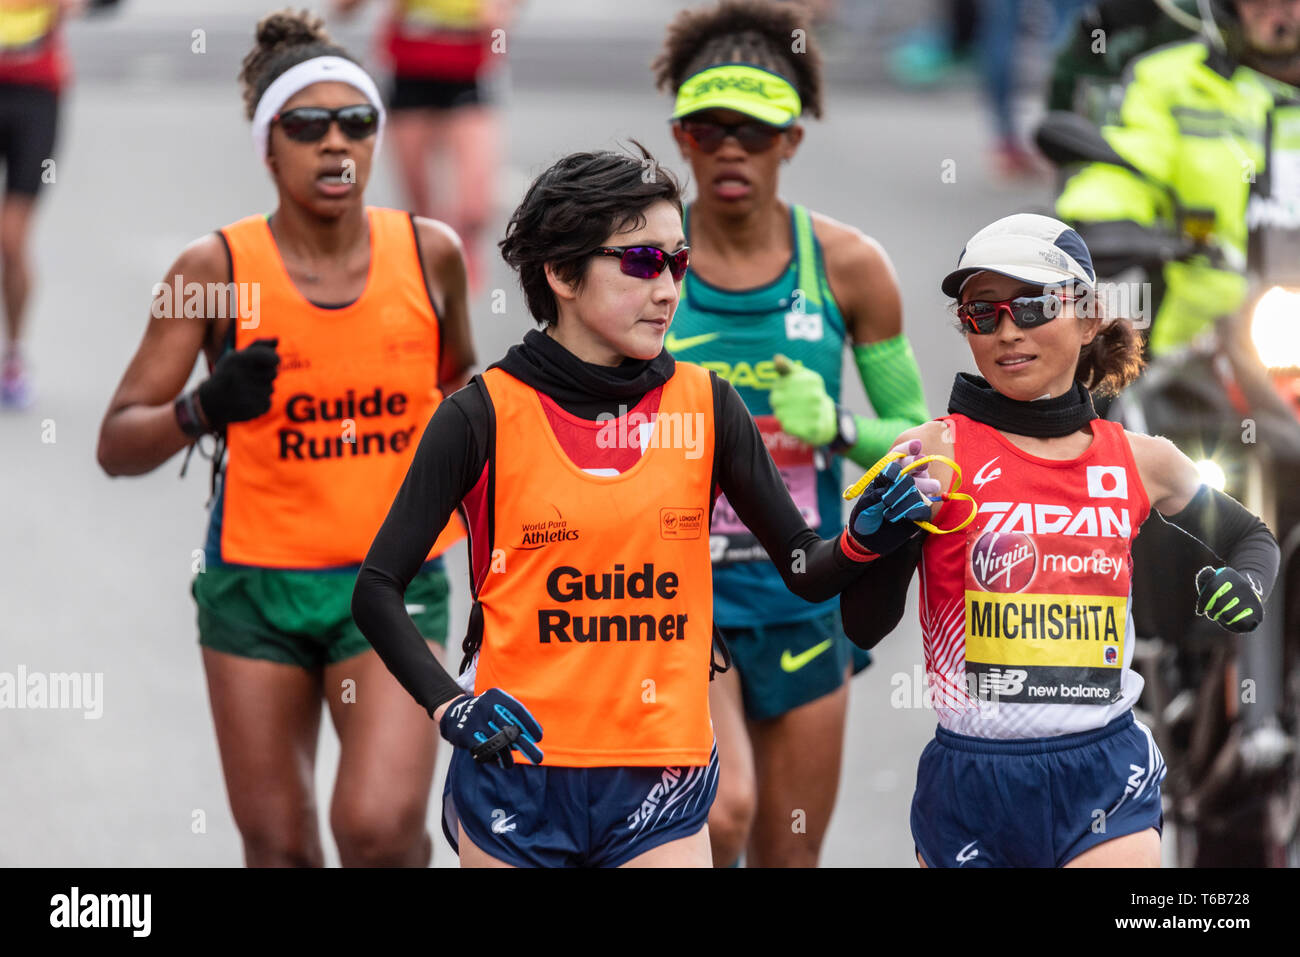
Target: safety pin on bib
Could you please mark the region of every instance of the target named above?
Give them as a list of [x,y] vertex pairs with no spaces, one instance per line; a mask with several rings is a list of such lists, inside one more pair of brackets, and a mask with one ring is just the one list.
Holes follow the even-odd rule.
[[[977,517],[978,505],[970,495],[958,491],[961,486],[961,469],[955,461],[945,456],[934,454],[919,457],[900,471],[900,477],[913,470],[935,461],[943,463],[952,469],[954,477],[952,486],[949,491],[940,494],[939,499],[945,502],[955,500],[970,502],[971,508],[970,513],[961,523],[952,528],[942,529],[925,520],[919,520],[915,522],[921,528],[934,534],[950,534],[964,529]],[[902,452],[890,452],[877,461],[860,479],[842,493],[845,500],[852,501],[859,497],[871,482],[893,462],[906,457]]]

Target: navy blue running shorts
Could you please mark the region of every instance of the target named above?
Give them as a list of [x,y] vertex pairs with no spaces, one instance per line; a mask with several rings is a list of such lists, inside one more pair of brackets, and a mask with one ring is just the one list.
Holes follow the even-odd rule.
[[512,768],[476,763],[466,749],[453,748],[443,796],[443,831],[449,842],[459,853],[457,823],[474,845],[489,855],[516,867],[616,867],[655,847],[696,833],[705,825],[717,790],[718,758],[715,743],[708,766],[660,767],[629,766],[584,768],[533,766],[517,758]]
[[911,814],[911,828],[917,851],[928,867],[1059,867],[1101,842],[1153,828],[1162,831],[1161,784],[1167,768],[1147,727],[1127,712],[1097,730],[1044,738],[995,740],[955,734],[940,728],[921,756]]

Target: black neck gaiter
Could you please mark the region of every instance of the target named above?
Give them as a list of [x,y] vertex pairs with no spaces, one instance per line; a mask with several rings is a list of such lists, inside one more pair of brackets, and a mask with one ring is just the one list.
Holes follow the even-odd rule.
[[981,377],[967,373],[957,373],[949,400],[948,412],[963,414],[974,420],[999,430],[1037,438],[1061,437],[1077,431],[1097,417],[1090,394],[1081,383],[1075,382],[1071,390],[1057,397],[1028,401],[1011,399],[1000,393]]
[[651,360],[626,359],[616,368],[584,362],[552,338],[537,330],[529,330],[521,343],[510,348],[504,358],[495,364],[529,386],[548,395],[568,411],[579,416],[593,418],[600,412],[615,410],[620,405],[633,406],[648,392],[666,383],[674,373],[675,361],[667,349]]

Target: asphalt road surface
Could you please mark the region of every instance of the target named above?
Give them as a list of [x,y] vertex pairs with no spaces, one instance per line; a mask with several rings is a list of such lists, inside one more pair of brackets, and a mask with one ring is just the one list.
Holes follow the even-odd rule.
[[[267,174],[254,161],[233,75],[173,75],[174,66],[115,71],[112,45],[80,35],[81,79],[67,99],[54,183],[42,197],[34,240],[36,289],[29,319],[38,401],[26,414],[0,416],[0,671],[102,674],[101,716],[70,710],[0,710],[0,866],[239,866],[243,859],[224,790],[199,656],[189,582],[206,523],[207,471],[198,459],[179,482],[179,456],[146,477],[111,480],[95,464],[95,443],[102,414],[144,327],[152,288],[186,242],[245,215],[273,208],[274,196]],[[781,195],[860,227],[882,242],[897,268],[904,295],[905,323],[917,351],[931,411],[942,412],[954,372],[971,366],[937,286],[971,232],[1003,214],[1045,207],[1049,185],[998,185],[986,172],[984,113],[968,88],[923,96],[841,85],[829,91],[827,120],[810,122],[802,152],[783,172]],[[915,866],[907,819],[917,760],[934,727],[933,715],[919,702],[921,642],[913,610],[855,682],[838,807],[824,849],[823,864]],[[565,151],[613,146],[633,135],[683,174],[667,133],[667,101],[652,91],[643,60],[622,64],[611,83],[575,89],[562,58],[547,66],[537,53],[529,83],[517,83],[503,106],[509,147],[497,232],[530,178]],[[473,317],[480,364],[496,359],[530,327],[518,289],[498,259]],[[462,634],[468,605],[463,545],[448,556],[453,576],[452,641]],[[337,741],[325,720],[318,759],[318,806],[326,808],[337,759]],[[370,204],[401,205],[387,156],[366,195]],[[437,827],[440,799],[429,807],[437,867],[456,864]],[[506,290],[507,315],[494,315],[486,308],[493,288]],[[867,408],[855,372],[846,376],[850,405]],[[440,797],[447,751],[444,744],[434,786]],[[326,831],[326,860],[338,863]]]

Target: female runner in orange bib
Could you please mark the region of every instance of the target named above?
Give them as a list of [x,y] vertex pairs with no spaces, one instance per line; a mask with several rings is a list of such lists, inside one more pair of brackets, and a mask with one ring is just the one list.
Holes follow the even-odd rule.
[[[662,344],[675,312],[688,259],[678,183],[654,158],[602,152],[569,154],[536,179],[515,213],[500,247],[518,273],[531,319],[542,325],[435,412],[400,491],[358,577],[352,613],[370,641],[455,747],[444,794],[444,827],[464,866],[710,866],[707,816],[717,787],[717,756],[709,707],[713,621],[708,519],[721,490],[781,571],[786,587],[808,601],[825,601],[855,579],[863,568],[838,540],[822,540],[804,522],[742,400],[727,381],[702,367],[675,362]],[[435,536],[457,509],[467,519],[474,599],[459,685],[430,653],[403,608],[402,593]]]
[[[248,865],[322,865],[313,779],[322,697],[339,735],[342,752],[329,817],[343,865],[426,866],[433,846],[425,825],[437,738],[352,622],[348,605],[357,568],[411,459],[419,434],[448,389],[458,388],[474,360],[468,327],[464,265],[457,236],[442,224],[362,203],[384,115],[371,78],[309,16],[283,13],[264,18],[241,75],[257,156],[271,171],[280,200],[273,214],[249,216],[188,246],[155,290],[153,318],[107,412],[100,436],[99,460],[109,475],[148,473],[207,432],[223,437],[229,454],[213,500],[204,564],[194,581],[203,658],[229,798]],[[438,555],[463,534],[453,523],[425,547],[404,598],[423,647],[433,656],[447,628],[447,581]],[[212,374],[191,392],[182,391],[200,351]]]

